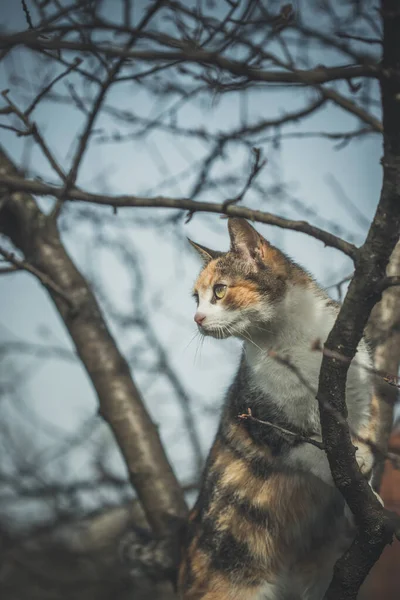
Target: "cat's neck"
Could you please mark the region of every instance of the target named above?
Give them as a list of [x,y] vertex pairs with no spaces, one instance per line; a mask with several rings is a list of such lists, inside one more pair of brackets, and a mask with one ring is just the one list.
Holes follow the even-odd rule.
[[314,424],[319,427],[318,407],[315,398],[319,371],[322,358],[321,352],[315,351],[316,342],[324,342],[335,320],[335,310],[328,299],[316,288],[301,288],[294,286],[288,290],[279,308],[277,317],[273,323],[260,324],[251,331],[244,343],[245,359],[250,369],[252,385],[271,396],[282,409],[290,420],[300,426]]
[[315,286],[306,288],[292,285],[279,305],[276,318],[270,323],[260,323],[254,327],[245,340],[246,349],[250,349],[251,345],[256,350],[260,346],[258,350],[262,352],[286,350],[299,346],[310,346],[318,340],[324,342],[336,318],[336,311],[332,305],[332,301],[327,297]]

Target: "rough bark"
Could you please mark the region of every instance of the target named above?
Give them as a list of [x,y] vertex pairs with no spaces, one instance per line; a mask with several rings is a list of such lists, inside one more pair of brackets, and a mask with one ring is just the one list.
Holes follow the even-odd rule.
[[[0,231],[10,238],[16,247],[22,251],[26,260],[53,281],[69,297],[69,302],[47,286],[48,291],[75,345],[78,354],[98,395],[100,413],[110,426],[125,460],[130,479],[144,508],[148,520],[156,534],[164,534],[169,530],[168,516],[186,517],[186,507],[181,489],[168,462],[157,431],[144,406],[140,393],[131,376],[129,366],[119,351],[116,343],[109,331],[96,299],[84,278],[72,261],[62,244],[55,219],[47,217],[42,213],[31,195],[19,192],[3,195],[0,205]],[[0,173],[16,175],[16,168],[4,152],[0,150]]]
[[379,301],[381,284],[385,277],[386,268],[399,237],[400,227],[400,112],[399,107],[400,79],[392,74],[400,70],[400,15],[397,2],[393,0],[382,0],[381,6],[384,26],[383,70],[393,75],[383,77],[381,81],[384,133],[383,184],[379,204],[365,243],[357,252],[355,264],[355,273],[337,320],[324,346],[331,352],[346,356],[347,361],[340,361],[325,355],[322,363],[318,393],[323,438],[334,481],[354,513],[359,530],[356,539],[347,553],[337,563],[333,579],[326,595],[326,600],[355,600],[361,584],[384,548],[393,538],[393,525],[361,475],[356,463],[348,427],[337,420],[331,410],[325,409],[328,403],[341,415],[347,416],[345,397],[346,378],[350,360],[355,356],[356,350],[373,307]]

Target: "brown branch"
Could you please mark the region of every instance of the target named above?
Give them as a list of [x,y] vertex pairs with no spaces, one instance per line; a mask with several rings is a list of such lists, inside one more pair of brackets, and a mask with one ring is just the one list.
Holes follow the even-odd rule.
[[[99,113],[100,109],[108,91],[112,85],[118,73],[122,66],[125,59],[121,57],[114,65],[108,74],[106,79],[102,84],[89,114],[83,131],[80,137],[79,143],[73,159],[71,168],[66,178],[62,192],[55,205],[51,214],[52,218],[57,218],[70,188],[74,186],[78,175],[78,171],[88,144],[89,139],[96,119]],[[129,47],[132,41],[126,46]]]
[[[346,418],[341,414],[331,405],[327,403],[323,406],[339,423],[349,428],[353,440],[366,444],[377,458],[381,460],[386,458],[386,456],[378,446],[371,440],[361,436],[347,424]],[[314,388],[295,364],[286,356],[280,354],[273,350],[270,350],[268,355],[282,365],[283,365],[296,376],[298,380],[308,391],[315,399],[317,395],[317,388]],[[335,352],[335,357],[339,360],[350,362],[347,358]],[[311,349],[315,350],[319,349],[326,353],[328,351],[314,344]],[[373,369],[364,368],[368,371],[375,373]],[[326,448],[322,442],[320,447],[324,449]],[[351,364],[355,364],[354,360]],[[306,441],[308,437],[303,440]]]
[[382,39],[377,38],[373,38],[362,36],[355,35],[351,34],[348,34],[344,32],[336,32],[338,33],[336,35],[340,38],[344,39],[348,39],[356,41],[359,41],[368,44],[378,44],[382,46]]
[[11,266],[0,266],[0,275],[7,274],[11,274],[19,271],[19,268],[14,265],[9,265]]
[[339,106],[357,117],[365,123],[371,126],[373,130],[382,133],[383,129],[382,123],[376,118],[365,110],[362,107],[343,95],[332,89],[318,86],[318,90],[323,94],[325,98],[329,99]]
[[391,287],[395,287],[400,285],[400,276],[388,276],[382,281],[381,286],[381,291],[383,291]]
[[[400,387],[400,377],[383,369],[374,367],[370,367],[357,361],[356,357],[352,359],[340,352],[334,351],[322,346],[321,341],[317,339],[313,343],[312,350],[317,351],[321,351],[323,355],[336,360],[337,361],[342,362],[348,365],[352,364],[357,366],[361,369],[379,378],[389,385],[399,389]],[[395,400],[389,404],[393,407]]]
[[246,182],[242,191],[238,195],[233,198],[224,201],[223,205],[225,209],[230,205],[235,204],[241,201],[244,197],[261,170],[266,164],[268,162],[265,160],[261,160],[261,148],[252,147],[253,155],[253,164]]
[[[99,205],[115,207],[154,207],[186,210],[192,213],[199,212],[217,213],[222,215],[242,217],[250,220],[304,233],[318,239],[326,245],[338,249],[353,259],[356,255],[356,247],[352,244],[327,231],[312,225],[306,221],[288,219],[267,212],[256,210],[241,206],[232,205],[224,207],[224,203],[215,203],[194,201],[188,198],[173,198],[158,196],[150,198],[135,196],[108,196],[90,193],[75,188],[69,191],[68,199],[72,201],[79,201],[93,203]],[[48,195],[58,198],[62,195],[62,188],[38,181],[28,180],[21,177],[0,173],[0,185],[11,191],[22,191],[37,195]]]
[[10,35],[4,34],[0,35],[0,49],[5,49],[22,44],[33,49],[50,49],[91,52],[94,48],[104,56],[155,62],[164,61],[184,61],[188,63],[205,64],[218,67],[234,75],[265,83],[281,83],[309,85],[326,83],[331,81],[344,80],[360,77],[378,78],[381,68],[377,65],[355,65],[340,67],[319,67],[307,70],[299,70],[293,73],[284,71],[268,71],[250,67],[245,63],[225,58],[217,53],[211,52],[185,44],[179,40],[175,40],[175,45],[182,46],[182,50],[169,51],[153,50],[127,50],[117,46],[77,42],[60,39],[43,39],[29,32],[24,32]]
[[32,135],[36,142],[39,146],[53,169],[63,181],[65,179],[65,175],[46,143],[36,125],[29,120],[28,115],[23,112],[8,98],[9,90],[4,90],[1,94],[7,103],[10,109],[16,114],[26,127],[27,129],[24,135]]
[[[246,136],[254,136],[263,132],[269,128],[275,129],[293,122],[297,122],[310,115],[314,114],[318,110],[326,103],[326,99],[319,94],[318,98],[299,110],[291,112],[285,112],[283,115],[273,119],[261,119],[257,122],[253,124],[246,124],[230,131],[229,134],[213,133],[203,127],[197,128],[185,128],[179,126],[170,119],[166,122],[159,119],[150,119],[137,115],[129,114],[129,123],[137,123],[144,126],[142,131],[150,130],[154,128],[160,129],[174,134],[191,137],[196,137],[208,141],[212,140],[216,141],[222,138],[231,141],[241,140]],[[126,127],[127,119],[126,111],[122,111],[110,105],[105,105],[103,110],[111,116],[116,119],[123,122]],[[118,138],[114,138],[112,135],[108,137],[104,135],[96,138],[97,142],[112,141],[123,141],[133,139],[135,134],[129,133],[125,134],[118,134]],[[52,98],[59,102],[68,103],[70,101],[68,97],[58,94]],[[352,133],[341,134],[333,134],[342,137]],[[362,131],[372,132],[373,131],[369,128]],[[315,132],[316,135],[324,135],[319,132]]]
[[[57,219],[64,201],[67,196],[69,191],[75,184],[83,157],[87,149],[89,140],[93,127],[109,89],[111,88],[126,59],[123,54],[109,70],[106,79],[101,84],[100,89],[94,101],[83,131],[80,137],[79,143],[73,159],[71,168],[65,180],[62,192],[57,201],[51,213],[51,217]],[[149,22],[162,5],[162,0],[157,0],[146,12],[137,28],[139,33]],[[138,34],[135,32],[124,47],[125,52],[129,50],[137,39]],[[98,54],[96,49],[96,56]]]
[[82,61],[79,57],[75,57],[74,61],[61,73],[57,76],[44,87],[37,95],[31,103],[29,107],[24,111],[24,115],[28,118],[33,111],[46,94],[51,90],[54,85],[73,71],[75,71]]
[[60,286],[55,283],[49,276],[24,260],[17,259],[15,255],[5,249],[0,247],[0,254],[9,262],[14,266],[14,270],[25,270],[33,275],[49,290],[50,290],[56,294],[66,302],[73,312],[75,308],[75,305],[73,301]]
[[264,425],[272,428],[280,432],[284,436],[288,436],[292,437],[297,440],[310,444],[322,450],[324,449],[323,443],[319,441],[314,439],[294,432],[286,429],[268,421],[261,420],[253,416],[252,413],[251,408],[247,408],[248,412],[243,414],[238,415],[238,418],[245,420],[250,420]]
[[[359,531],[351,547],[335,566],[334,576],[326,595],[326,600],[355,600],[359,587],[387,544],[391,542],[394,532],[393,524],[384,512],[358,468],[348,426],[337,420],[325,407],[328,403],[345,418],[347,414],[345,399],[346,381],[349,364],[324,355],[320,374],[318,394],[323,441],[325,446],[334,481],[354,514]],[[397,97],[400,92],[398,80],[382,80],[383,117],[384,131],[383,185],[379,204],[365,243],[358,252],[355,263],[355,273],[334,326],[325,344],[330,351],[342,353],[350,359],[354,357],[372,309],[382,295],[378,285],[385,276],[385,270],[392,252],[398,240],[400,228],[400,200],[398,183],[400,170],[400,123]],[[384,68],[394,69],[400,60],[400,15],[397,11],[392,17],[384,16]],[[398,6],[394,0],[382,0],[383,13]]]
[[[31,195],[19,193],[6,196],[0,212],[0,231],[11,239],[15,246],[21,250],[29,263],[46,275],[72,299],[76,306],[76,314],[72,316],[64,301],[49,287],[49,293],[60,314],[73,341],[79,356],[97,393],[100,413],[109,424],[124,457],[131,481],[137,492],[149,522],[157,533],[167,534],[168,530],[166,518],[169,514],[185,518],[186,507],[180,487],[165,455],[158,433],[145,408],[140,393],[132,379],[129,367],[119,350],[108,328],[96,299],[87,283],[66,252],[59,235],[56,221],[45,216],[38,208]],[[0,171],[15,176],[16,169],[5,153],[0,151]]]

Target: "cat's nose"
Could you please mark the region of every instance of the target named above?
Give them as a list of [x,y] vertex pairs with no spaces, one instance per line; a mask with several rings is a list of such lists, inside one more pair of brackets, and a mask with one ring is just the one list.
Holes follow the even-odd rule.
[[203,313],[197,312],[196,313],[194,317],[195,322],[200,326],[201,326],[204,321],[206,317],[207,316]]

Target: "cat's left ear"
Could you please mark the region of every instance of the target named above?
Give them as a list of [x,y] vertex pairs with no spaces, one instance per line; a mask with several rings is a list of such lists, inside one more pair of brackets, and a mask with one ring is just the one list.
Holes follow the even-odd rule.
[[266,252],[271,246],[250,224],[245,219],[239,218],[228,218],[228,227],[231,243],[231,251],[241,255],[243,258],[255,260],[257,258],[264,260],[266,256]]
[[212,250],[206,247],[201,245],[194,242],[188,238],[187,238],[189,242],[192,246],[198,253],[201,257],[204,264],[208,264],[212,259],[216,258],[221,255],[221,252]]

